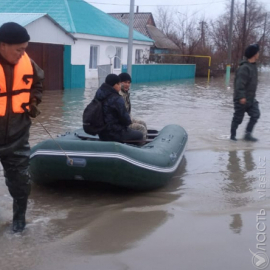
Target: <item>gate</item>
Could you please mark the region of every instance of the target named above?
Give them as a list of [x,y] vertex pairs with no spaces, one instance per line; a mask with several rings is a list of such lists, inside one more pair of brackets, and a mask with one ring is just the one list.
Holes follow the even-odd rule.
[[98,82],[99,86],[103,83],[105,82],[105,78],[111,73],[112,73],[111,68],[111,64],[107,65],[99,65],[97,66],[98,72]]

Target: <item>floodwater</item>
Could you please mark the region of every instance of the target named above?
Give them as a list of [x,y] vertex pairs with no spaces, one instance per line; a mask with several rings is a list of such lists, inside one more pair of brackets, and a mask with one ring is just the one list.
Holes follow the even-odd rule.
[[[151,270],[192,270],[265,269],[267,262],[261,264],[250,252],[261,252],[260,256],[267,259],[263,250],[270,255],[270,229],[264,227],[270,217],[269,163],[270,157],[270,109],[269,72],[262,72],[257,97],[260,102],[261,118],[255,128],[254,136],[259,137],[260,142],[252,143],[241,140],[247,120],[247,115],[236,136],[241,139],[237,142],[229,141],[229,130],[233,111],[232,98],[232,89],[226,89],[223,78],[213,79],[208,88],[204,79],[193,81],[133,85],[131,97],[133,115],[146,121],[149,127],[159,129],[168,124],[178,124],[184,127],[189,135],[188,147],[183,160],[176,174],[166,187],[149,192],[137,192],[83,182],[77,182],[46,187],[33,184],[27,215],[27,226],[23,234],[13,234],[10,230],[12,214],[12,201],[5,185],[2,169],[0,175],[0,270],[7,270],[87,270]],[[53,136],[81,127],[81,113],[94,94],[95,88],[85,90],[45,91],[43,102],[40,106],[42,113],[38,119]],[[50,137],[35,119],[31,131],[31,145]],[[263,177],[268,181],[266,186],[260,186]],[[251,262],[258,263],[257,269]]]

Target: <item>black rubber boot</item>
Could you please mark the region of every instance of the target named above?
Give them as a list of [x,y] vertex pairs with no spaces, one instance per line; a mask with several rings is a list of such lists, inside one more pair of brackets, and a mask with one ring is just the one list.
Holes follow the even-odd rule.
[[13,221],[12,228],[14,232],[22,232],[24,229],[26,224],[25,217],[26,210],[27,206],[27,198],[22,198],[24,199],[14,199],[13,204]]
[[238,127],[238,126],[239,125],[234,122],[232,122],[231,127],[231,134],[230,139],[234,141],[237,141],[236,136],[236,131]]
[[244,135],[244,140],[254,142],[258,141],[258,139],[253,137],[251,134],[251,132],[246,132],[245,137]]

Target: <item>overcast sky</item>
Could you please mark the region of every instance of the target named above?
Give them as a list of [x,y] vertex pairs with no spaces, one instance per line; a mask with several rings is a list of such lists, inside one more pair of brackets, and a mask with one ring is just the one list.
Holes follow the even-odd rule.
[[[190,15],[195,13],[199,16],[205,16],[205,18],[210,18],[212,19],[223,13],[227,3],[231,3],[231,0],[135,0],[135,5],[139,7],[139,12],[152,12],[154,16],[158,6],[165,7],[169,7],[182,13]],[[114,12],[129,12],[130,0],[85,0],[99,9],[107,13]],[[266,9],[270,12],[270,0],[256,0],[264,4]],[[234,0],[239,1],[245,2],[245,0]]]

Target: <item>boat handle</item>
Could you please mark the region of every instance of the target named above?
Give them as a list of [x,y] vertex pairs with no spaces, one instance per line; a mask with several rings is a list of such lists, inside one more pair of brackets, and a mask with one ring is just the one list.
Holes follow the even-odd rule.
[[177,154],[174,152],[173,151],[170,155],[170,158],[173,163],[177,158]]
[[87,163],[86,160],[87,159],[80,158],[72,158],[73,162],[71,164],[69,160],[67,160],[67,165],[71,167],[85,167]]

